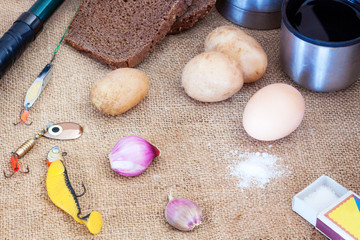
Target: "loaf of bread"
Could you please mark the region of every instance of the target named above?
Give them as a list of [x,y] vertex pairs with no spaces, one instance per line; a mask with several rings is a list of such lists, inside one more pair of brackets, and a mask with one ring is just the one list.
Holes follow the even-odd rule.
[[193,0],[192,4],[189,9],[185,12],[185,14],[178,18],[171,28],[169,34],[176,34],[185,30],[189,29],[194,26],[197,22],[205,18],[214,6],[216,1],[217,0]]
[[154,0],[83,0],[80,8],[70,27],[65,39],[67,43],[83,53],[114,69],[122,67],[134,67],[147,57],[154,48],[156,44],[163,40],[178,17],[182,16],[188,9],[193,0],[168,0],[164,1]]

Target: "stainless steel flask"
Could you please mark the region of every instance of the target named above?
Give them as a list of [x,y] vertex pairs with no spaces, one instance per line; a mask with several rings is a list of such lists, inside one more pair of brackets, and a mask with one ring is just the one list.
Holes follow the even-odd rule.
[[[360,28],[354,27],[354,32],[357,37],[343,41],[323,41],[311,38],[300,33],[292,24],[289,18],[290,14],[295,11],[293,8],[297,8],[307,0],[284,0],[282,7],[282,22],[281,29],[280,52],[281,63],[284,70],[290,78],[303,87],[318,92],[328,92],[337,91],[346,88],[358,80],[360,75]],[[340,4],[352,4],[351,7],[360,15],[360,1],[356,0],[336,0]],[[336,16],[329,16],[329,18],[336,18]],[[347,23],[352,27],[354,23]],[[318,24],[318,23],[311,21],[312,24]],[[303,18],[307,16],[302,15]]]
[[249,28],[263,30],[279,28],[281,23],[281,6],[282,0],[217,0],[216,5],[217,10],[227,19],[236,24]]

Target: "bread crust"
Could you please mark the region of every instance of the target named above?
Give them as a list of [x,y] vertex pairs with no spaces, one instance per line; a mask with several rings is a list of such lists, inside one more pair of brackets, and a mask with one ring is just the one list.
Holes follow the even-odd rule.
[[[90,41],[91,40],[96,41],[95,36],[91,36],[91,33],[81,32],[81,29],[86,25],[90,25],[87,20],[85,24],[81,24],[82,18],[88,17],[89,13],[87,8],[92,7],[92,0],[84,0],[77,15],[71,24],[68,33],[65,38],[65,41],[70,45],[82,53],[114,69],[125,67],[134,67],[143,61],[154,49],[155,45],[162,41],[170,30],[176,19],[187,11],[192,1],[190,0],[177,0],[167,1],[167,3],[172,4],[169,12],[163,14],[161,19],[157,22],[161,25],[157,28],[156,34],[154,34],[151,40],[142,45],[137,47],[131,55],[125,58],[116,59],[103,51],[96,46],[82,41],[82,37]],[[136,41],[141,40],[132,38],[130,41]],[[105,10],[105,12],[111,14],[111,10]],[[117,54],[121,55],[121,49]],[[104,0],[102,4],[106,5]],[[111,27],[109,31],[114,30]],[[121,31],[117,34],[121,35]],[[96,17],[102,17],[101,15]],[[102,26],[106,28],[108,26]],[[139,38],[142,36],[136,36]],[[110,44],[110,40],[107,39]]]
[[194,0],[193,3],[185,14],[178,18],[171,28],[171,29],[168,34],[177,34],[181,32],[189,29],[193,27],[197,22],[202,20],[207,16],[214,6],[216,1],[217,0]]

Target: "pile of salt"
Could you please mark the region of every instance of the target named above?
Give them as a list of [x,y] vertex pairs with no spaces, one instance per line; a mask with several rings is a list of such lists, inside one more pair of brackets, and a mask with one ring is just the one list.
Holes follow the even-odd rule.
[[321,186],[304,198],[304,201],[311,207],[315,210],[319,212],[320,212],[326,208],[332,203],[336,201],[339,198],[333,190],[325,185],[321,185]]
[[[253,152],[245,152],[244,154],[240,154],[238,158],[244,161],[234,161],[234,164],[229,166],[230,171],[230,175],[238,179],[237,185],[241,188],[247,188],[251,186],[262,188],[265,188],[265,185],[270,182],[270,180],[280,176],[286,172],[278,168],[280,168],[279,162],[281,159],[273,155],[267,153]],[[233,155],[237,154],[237,150],[236,153],[232,151]]]

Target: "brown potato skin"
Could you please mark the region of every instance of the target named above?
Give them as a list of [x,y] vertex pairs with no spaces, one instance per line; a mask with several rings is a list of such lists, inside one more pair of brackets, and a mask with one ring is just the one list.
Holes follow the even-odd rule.
[[103,113],[108,114],[113,116],[121,114],[127,111],[138,104],[146,95],[149,88],[149,79],[146,74],[139,70],[131,68],[121,68],[111,72],[102,78],[96,81],[93,86],[90,92],[90,98],[92,103],[97,109]]
[[207,37],[205,41],[205,51],[217,51],[223,53],[232,57],[238,61],[241,67],[244,72],[244,82],[247,83],[253,82],[261,78],[265,73],[268,65],[268,61],[266,53],[262,47],[255,39],[248,35],[243,31],[235,27],[229,26],[221,26],[212,31]]

